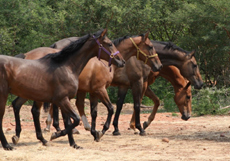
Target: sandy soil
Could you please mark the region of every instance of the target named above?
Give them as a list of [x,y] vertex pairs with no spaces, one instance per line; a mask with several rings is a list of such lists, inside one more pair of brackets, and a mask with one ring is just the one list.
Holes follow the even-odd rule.
[[[149,161],[175,161],[179,160],[210,161],[225,161],[230,160],[230,116],[211,116],[193,117],[186,121],[180,120],[180,113],[178,116],[174,116],[170,113],[158,113],[154,122],[146,130],[148,136],[143,136],[135,135],[133,130],[128,130],[129,125],[129,121],[131,117],[132,105],[126,104],[121,114],[119,127],[122,135],[118,136],[112,136],[113,126],[111,126],[100,142],[94,142],[90,132],[84,130],[83,125],[77,126],[80,133],[79,135],[73,135],[77,144],[84,148],[79,150],[74,149],[69,146],[67,136],[51,141],[48,147],[44,146],[36,139],[32,116],[30,112],[31,106],[23,106],[21,111],[22,129],[21,137],[18,145],[13,145],[11,139],[14,134],[15,125],[13,111],[11,107],[7,107],[4,117],[4,131],[8,141],[17,150],[9,151],[4,151],[0,144],[0,161],[8,160],[12,161],[17,160],[39,161],[40,160],[53,160],[57,161],[68,160],[101,161],[112,161],[116,160],[129,161],[129,160],[136,161],[142,160]],[[104,106],[99,105],[98,112],[97,129],[101,130],[106,117],[106,110]],[[42,128],[45,128],[45,121],[47,114],[42,111],[41,114],[41,124]],[[149,114],[141,114],[141,122],[146,121]],[[47,132],[43,134],[48,141],[51,135],[52,134]],[[88,104],[86,104],[86,108],[88,119],[90,119]],[[168,142],[162,141],[166,137],[170,141]],[[52,127],[51,132],[56,131]]]

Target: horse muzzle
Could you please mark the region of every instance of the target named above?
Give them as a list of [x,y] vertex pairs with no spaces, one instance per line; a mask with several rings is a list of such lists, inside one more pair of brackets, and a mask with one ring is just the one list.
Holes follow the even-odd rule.
[[190,115],[187,115],[183,114],[181,118],[182,120],[187,121],[190,117]]

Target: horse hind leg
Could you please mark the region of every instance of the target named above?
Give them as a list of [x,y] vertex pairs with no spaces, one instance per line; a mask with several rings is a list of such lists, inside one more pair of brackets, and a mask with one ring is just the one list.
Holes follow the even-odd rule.
[[41,141],[43,144],[43,145],[47,146],[48,145],[48,141],[43,138],[45,137],[43,137],[41,128],[40,123],[40,111],[42,104],[42,102],[36,102],[34,101],[31,111],[32,113],[35,127],[37,139]]
[[13,147],[9,145],[7,141],[3,132],[3,118],[5,111],[5,107],[7,99],[7,96],[9,95],[5,94],[6,95],[1,94],[0,97],[0,140],[2,145],[5,150],[13,150]]
[[16,145],[19,141],[21,130],[21,126],[20,117],[19,112],[20,114],[20,110],[22,106],[22,105],[28,100],[20,97],[17,97],[12,103],[12,107],[13,105],[15,119],[16,127],[15,126],[16,136],[15,134],[12,138],[13,143]]
[[[66,127],[65,129],[54,133],[51,135],[51,139],[49,140],[52,140],[65,135],[68,134],[69,142],[70,146],[71,146],[76,149],[78,149],[80,148],[75,142],[73,138],[72,131],[73,128],[79,125],[80,119],[80,118],[76,112],[72,107],[68,97],[66,97],[60,101],[55,104],[59,106],[64,117],[64,123]],[[70,118],[74,119],[73,120],[73,123],[70,122]]]
[[84,101],[86,96],[86,92],[78,91],[76,100],[75,104],[78,110],[82,120],[85,130],[90,131],[91,129],[91,127],[87,119],[84,109]]

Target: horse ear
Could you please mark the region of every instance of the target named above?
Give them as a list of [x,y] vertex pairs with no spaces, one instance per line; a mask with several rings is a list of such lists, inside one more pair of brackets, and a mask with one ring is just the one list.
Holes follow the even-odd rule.
[[186,91],[188,89],[191,84],[190,80],[185,87]]
[[145,42],[148,37],[150,32],[148,31],[144,36],[144,40]]
[[106,35],[107,31],[107,29],[103,29],[105,30],[101,33],[100,37],[102,38]]
[[193,50],[193,51],[189,53],[189,57],[192,58],[194,55],[195,57],[195,50]]

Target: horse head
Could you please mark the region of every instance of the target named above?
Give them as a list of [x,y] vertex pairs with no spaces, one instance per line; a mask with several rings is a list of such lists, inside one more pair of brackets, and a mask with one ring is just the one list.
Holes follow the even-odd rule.
[[184,57],[186,57],[186,61],[183,63],[182,68],[184,70],[181,70],[181,74],[190,81],[193,86],[194,84],[194,88],[197,89],[201,89],[203,85],[203,81],[201,76],[200,73],[199,68],[197,64],[197,62],[194,55],[195,55],[195,51],[193,51],[191,52]]
[[109,65],[113,64],[119,67],[123,67],[125,65],[125,61],[120,53],[109,38],[106,36],[107,30],[108,29],[104,29],[99,35],[95,34],[93,35],[93,39],[95,40],[98,45],[98,56],[99,60],[101,58],[105,60],[109,60]]
[[131,38],[130,38],[135,47],[136,47],[137,51],[137,59],[139,59],[141,60],[151,67],[152,70],[156,72],[157,71],[158,71],[163,67],[157,54],[155,49],[153,45],[148,37],[149,36],[149,32],[145,33],[147,34],[143,34],[142,33],[141,38],[138,42],[133,42],[135,41]]

